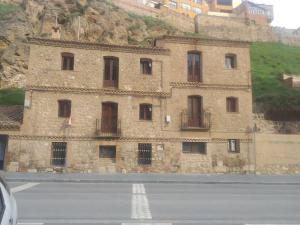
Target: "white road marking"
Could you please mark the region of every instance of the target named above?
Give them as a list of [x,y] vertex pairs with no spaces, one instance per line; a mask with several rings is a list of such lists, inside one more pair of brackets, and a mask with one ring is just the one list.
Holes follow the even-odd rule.
[[[131,218],[134,219],[152,219],[152,217],[149,205],[148,198],[147,199],[145,188],[143,184],[133,184],[132,191],[133,191],[132,200],[132,209]],[[138,225],[140,224],[135,224]]]
[[39,184],[40,183],[28,183],[26,184],[12,188],[11,187],[11,192],[14,193],[22,191],[33,187]]

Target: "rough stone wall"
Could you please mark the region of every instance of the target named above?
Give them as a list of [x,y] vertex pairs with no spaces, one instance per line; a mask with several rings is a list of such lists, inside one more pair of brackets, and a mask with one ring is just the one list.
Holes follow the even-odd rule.
[[255,135],[256,151],[256,169],[257,173],[278,174],[300,174],[300,135],[292,135],[272,134],[268,134],[258,133]]
[[[7,157],[8,161],[7,169],[22,171],[34,170],[51,171],[51,142],[64,141],[68,142],[67,165],[63,170],[67,171],[102,172],[128,171],[137,172],[178,172],[182,173],[199,172],[223,172],[248,171],[253,162],[250,158],[251,150],[251,137],[247,131],[252,123],[251,94],[249,50],[246,46],[233,43],[214,42],[210,41],[197,44],[192,40],[186,43],[160,42],[166,49],[170,49],[171,54],[152,54],[118,51],[113,48],[109,51],[105,50],[89,50],[81,48],[71,48],[36,45],[31,46],[26,95],[27,106],[24,115],[24,122],[18,135],[10,137]],[[181,131],[181,112],[187,108],[187,97],[195,95],[202,96],[204,110],[210,111],[212,124],[210,131]],[[96,119],[100,119],[102,102],[118,102],[118,117],[121,122],[121,128],[122,134],[120,139],[96,139]],[[115,90],[103,88],[103,56],[112,56],[119,57],[119,88]],[[195,83],[187,82],[187,52],[191,50],[197,50],[202,53],[203,61],[203,83]],[[151,166],[137,166],[137,149],[138,143],[151,143],[153,152]],[[207,155],[182,153],[182,142],[207,142]],[[69,120],[58,117],[58,99],[68,99],[72,101],[71,126],[66,126]],[[117,145],[117,154],[116,163],[106,159],[99,159],[99,145]],[[72,52],[75,57],[74,71],[61,71],[61,52]],[[139,121],[139,107],[141,103],[153,104],[152,121]],[[151,58],[153,62],[153,74],[149,76],[140,74],[140,58]],[[226,96],[234,96],[239,98],[239,113],[226,113]],[[237,54],[238,66],[237,70],[227,70],[224,65],[225,54],[230,52]],[[241,139],[241,154],[233,154],[228,152],[227,139]],[[165,123],[165,115],[170,115],[171,123]]]

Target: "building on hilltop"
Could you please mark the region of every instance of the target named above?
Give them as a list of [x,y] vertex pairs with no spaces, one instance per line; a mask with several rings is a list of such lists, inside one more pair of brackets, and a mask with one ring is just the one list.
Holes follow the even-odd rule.
[[270,24],[273,20],[274,18],[273,7],[272,5],[258,4],[245,0],[237,7],[233,10],[235,14],[244,18],[246,18],[258,25],[266,25]]
[[246,42],[175,36],[165,36],[156,40],[152,49],[132,46],[122,46],[48,39],[30,38],[28,42],[30,48],[29,67],[27,76],[23,122],[16,127],[4,129],[0,128],[5,157],[4,166],[7,171],[55,171],[78,172],[164,172],[191,173],[228,172],[236,171],[243,172],[254,170],[254,154],[252,146],[252,92],[249,50],[250,43]]
[[170,9],[175,11],[181,14],[188,15],[186,16],[194,17],[199,14],[203,13],[207,13],[209,10],[209,5],[207,1],[207,0],[164,0],[164,5]]

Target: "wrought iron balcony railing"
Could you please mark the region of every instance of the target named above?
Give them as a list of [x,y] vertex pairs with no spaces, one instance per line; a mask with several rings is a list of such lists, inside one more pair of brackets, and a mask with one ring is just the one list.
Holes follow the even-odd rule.
[[121,120],[115,119],[111,120],[101,119],[96,119],[96,136],[99,138],[105,138],[109,137],[113,138],[117,138],[121,137]]
[[208,131],[211,127],[211,114],[208,112],[203,111],[198,115],[192,115],[188,113],[185,111],[184,110],[181,114],[181,130],[187,130],[204,131]]

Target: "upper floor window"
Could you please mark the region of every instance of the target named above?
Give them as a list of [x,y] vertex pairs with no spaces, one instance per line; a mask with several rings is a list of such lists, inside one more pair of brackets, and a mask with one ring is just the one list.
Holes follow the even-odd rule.
[[150,104],[140,104],[140,120],[152,120],[152,105]]
[[198,4],[202,4],[202,0],[193,0],[193,2]]
[[71,115],[71,101],[69,100],[59,100],[58,103],[58,116],[60,117],[69,118]]
[[229,139],[228,142],[228,148],[229,152],[234,153],[239,153],[240,151],[240,140],[234,139]]
[[217,0],[217,4],[220,5],[232,6],[232,0]]
[[200,8],[194,7],[193,10],[194,13],[197,14],[201,14],[201,12],[202,12]]
[[74,54],[70,53],[63,53],[61,54],[62,58],[62,70],[74,70]]
[[206,154],[206,143],[204,142],[183,142],[182,147],[183,154],[184,153],[188,153],[201,154]]
[[228,97],[226,100],[227,113],[228,112],[238,112],[238,98],[232,97]]
[[225,65],[227,69],[233,69],[237,68],[237,58],[235,54],[226,54],[225,57]]
[[183,3],[182,4],[182,8],[187,11],[191,10],[191,6],[189,4]]
[[140,69],[142,74],[151,75],[152,73],[152,61],[151,59],[147,59],[143,58],[145,59],[140,59]]
[[118,87],[119,67],[119,59],[115,57],[104,57],[104,84],[103,82],[104,87]]
[[174,9],[178,8],[177,7],[177,3],[172,1],[170,1],[169,4],[169,8]]
[[187,64],[188,66],[188,81],[191,82],[201,82],[202,78],[202,70],[201,53],[199,52],[188,52]]

